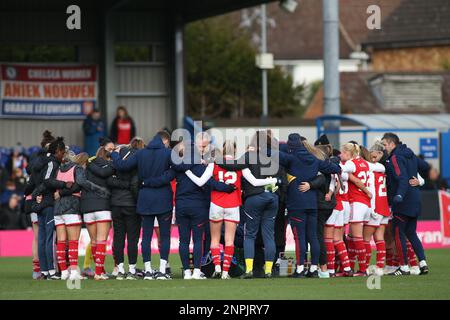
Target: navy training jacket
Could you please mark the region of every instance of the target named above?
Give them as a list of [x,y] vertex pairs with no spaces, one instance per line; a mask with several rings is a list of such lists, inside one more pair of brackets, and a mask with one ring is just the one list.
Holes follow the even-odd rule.
[[318,172],[326,174],[340,173],[341,171],[340,167],[329,160],[320,160],[306,150],[306,149],[303,145],[299,145],[294,148],[283,146],[281,149],[287,152],[280,151],[279,156],[280,164],[285,168],[287,173],[296,177],[288,186],[287,195],[287,207],[290,211],[294,210],[317,209],[317,191],[312,189],[306,192],[300,192],[298,188],[301,182],[308,182],[317,176]]
[[[400,144],[391,153],[386,162],[387,189],[389,202],[392,207],[392,212],[412,217],[419,217],[421,210],[421,203],[419,187],[414,187],[409,184],[409,180],[413,177],[417,177],[419,171],[428,172],[430,168],[429,164],[417,157],[410,148],[409,148],[404,144]],[[401,202],[395,203],[393,200],[396,195],[399,195],[403,198]]]
[[[113,161],[113,164],[117,170],[125,171],[129,171],[137,168],[138,172],[139,181],[145,181],[151,178],[158,177],[164,174],[170,168],[171,160],[171,153],[170,149],[166,148],[159,135],[155,135],[154,137],[145,148],[139,150],[126,160],[122,160],[120,156],[117,152],[113,152],[111,156]],[[151,187],[142,183],[139,191],[137,203],[137,212],[142,215],[149,215],[166,213],[173,211],[173,196],[170,184],[170,180],[160,185]]]

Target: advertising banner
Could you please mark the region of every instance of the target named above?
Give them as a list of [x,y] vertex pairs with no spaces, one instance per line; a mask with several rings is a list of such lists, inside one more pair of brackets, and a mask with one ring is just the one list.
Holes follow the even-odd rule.
[[26,64],[1,64],[0,69],[0,117],[32,119],[32,118],[61,119],[82,119],[96,107],[98,95],[97,70],[96,65],[48,65]]

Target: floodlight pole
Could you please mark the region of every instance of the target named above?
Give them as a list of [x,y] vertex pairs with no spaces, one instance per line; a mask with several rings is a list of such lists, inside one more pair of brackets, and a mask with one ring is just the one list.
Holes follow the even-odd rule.
[[[339,0],[323,0],[323,52],[324,74],[324,115],[340,115],[340,95],[339,72]],[[330,142],[335,148],[339,148],[339,134],[337,131],[340,126],[340,121],[325,121],[324,126],[325,130],[332,130],[327,135]]]
[[[267,125],[268,113],[268,96],[267,73],[267,69],[262,68],[262,108],[261,125],[263,126]],[[267,26],[266,5],[262,3],[261,8],[261,54],[267,53]]]

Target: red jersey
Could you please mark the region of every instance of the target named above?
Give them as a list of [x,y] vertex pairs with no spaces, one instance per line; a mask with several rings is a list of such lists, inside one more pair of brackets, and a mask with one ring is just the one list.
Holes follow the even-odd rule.
[[119,119],[117,122],[117,144],[127,144],[130,142],[131,138],[131,131],[132,127],[131,122],[129,119]]
[[225,208],[231,208],[241,206],[242,202],[241,189],[241,183],[242,171],[228,171],[220,167],[216,164],[214,164],[213,176],[215,180],[229,184],[233,184],[237,189],[231,193],[220,192],[215,190],[211,191],[211,202],[220,207]]
[[373,172],[374,176],[375,196],[375,206],[374,211],[379,214],[383,216],[387,217],[390,215],[386,186],[386,177],[384,173],[377,172]]
[[[369,164],[365,160],[358,156],[357,158],[350,160],[350,165],[353,163],[355,171],[349,173],[351,173],[355,176],[368,188],[369,184]],[[369,207],[371,207],[371,202],[369,197],[360,189],[353,183],[349,182],[348,184],[349,188],[348,194],[349,194],[349,203],[357,202],[365,204]]]

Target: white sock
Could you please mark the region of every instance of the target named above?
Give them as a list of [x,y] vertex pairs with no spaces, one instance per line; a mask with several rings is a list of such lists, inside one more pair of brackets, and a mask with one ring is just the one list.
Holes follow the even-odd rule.
[[221,270],[221,266],[219,265],[215,265],[215,272],[221,273],[219,272],[223,271]]
[[130,264],[129,267],[129,272],[133,274],[137,273],[136,272],[136,267],[135,269],[136,265],[134,264]]
[[410,270],[408,265],[402,265],[404,266],[400,266],[400,269],[405,272],[409,272]]
[[50,270],[49,271],[49,275],[51,276],[55,274],[57,272],[53,269],[52,269]]
[[344,270],[345,271],[347,272],[351,270],[351,268],[349,267],[345,267]]
[[296,270],[297,273],[301,273],[304,269],[304,265],[297,265]]
[[228,271],[223,271],[222,274],[223,278],[224,277],[228,275]]
[[118,267],[118,272],[122,273],[123,274],[125,273],[124,269],[124,265],[123,263],[119,263],[117,267]]
[[421,268],[425,266],[427,266],[427,264],[425,260],[421,260],[419,263],[419,267]]
[[317,265],[311,265],[309,271],[312,272],[316,271],[317,269]]
[[184,269],[184,276],[192,276],[192,273],[190,269],[186,269],[185,271]]
[[327,271],[331,274],[335,274],[335,270],[331,269],[330,269]]
[[160,269],[159,271],[164,274],[166,273],[167,260],[161,259],[160,260]]
[[151,265],[151,261],[146,262],[144,263],[145,267],[145,272],[152,272]]
[[195,268],[194,271],[193,275],[196,276],[200,276],[201,270],[199,268]]

